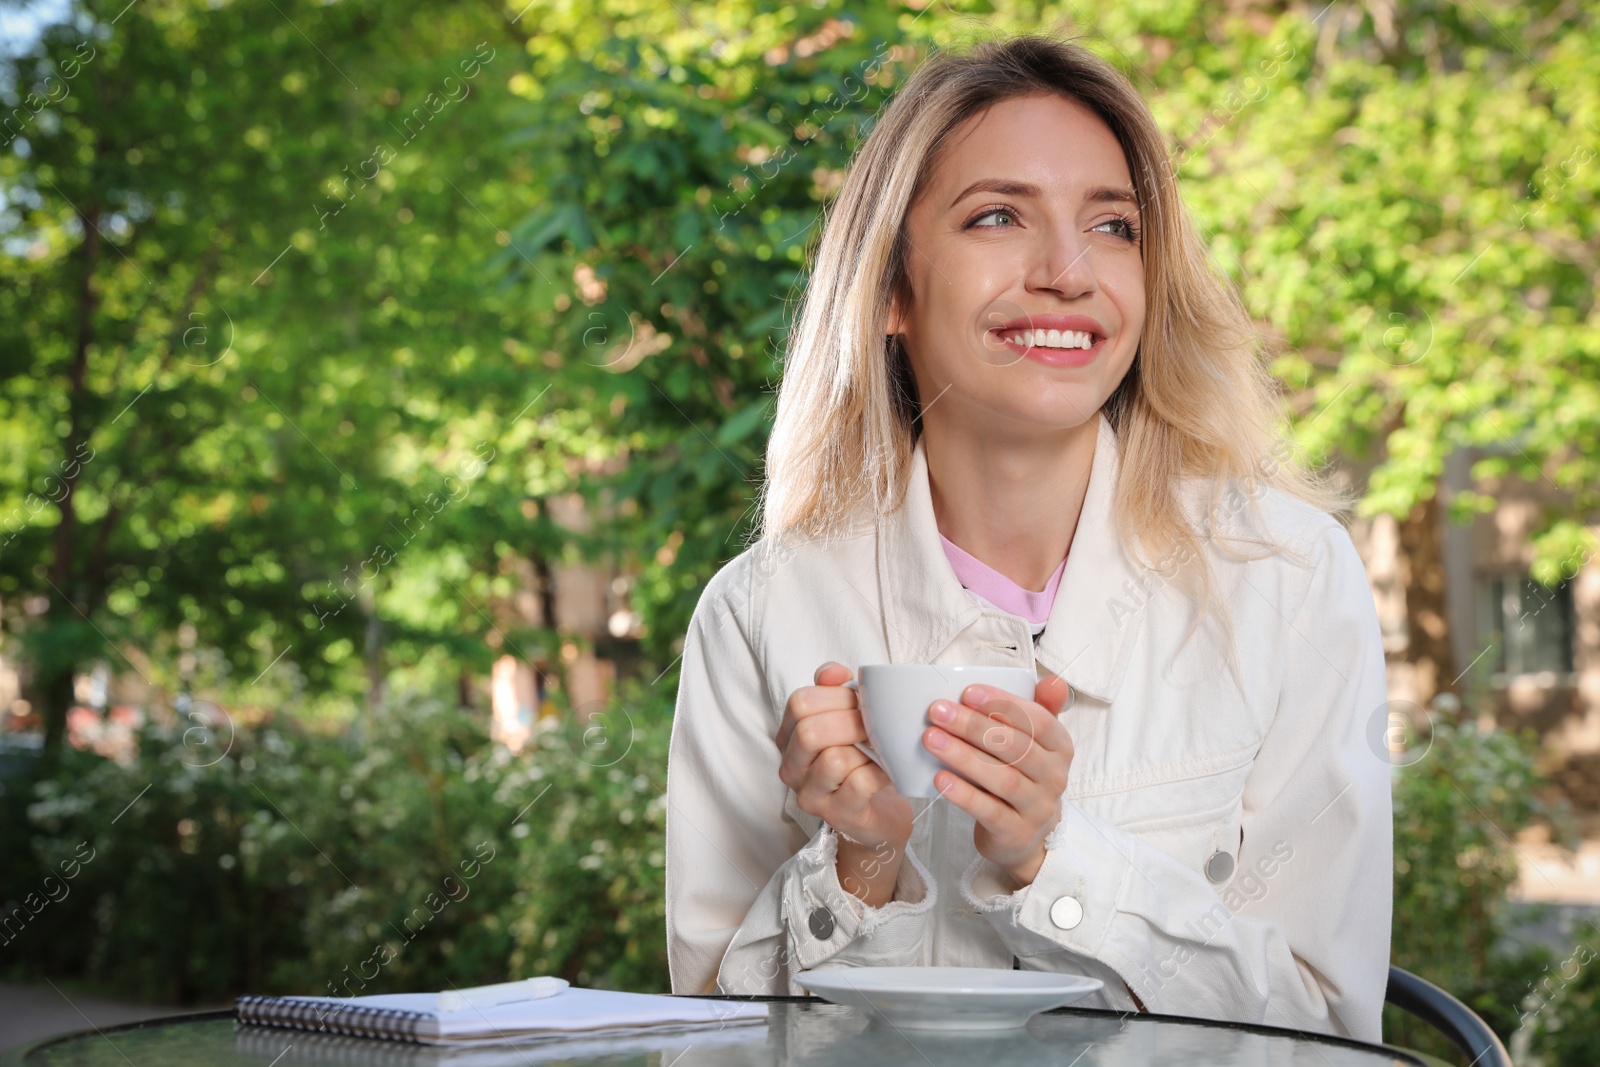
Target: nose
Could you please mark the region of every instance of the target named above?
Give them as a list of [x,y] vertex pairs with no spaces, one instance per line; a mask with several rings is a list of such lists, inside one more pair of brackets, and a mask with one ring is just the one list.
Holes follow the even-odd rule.
[[1038,231],[1038,243],[1031,249],[1025,288],[1032,292],[1054,293],[1068,299],[1091,294],[1098,286],[1090,258],[1091,245],[1075,229],[1044,227]]

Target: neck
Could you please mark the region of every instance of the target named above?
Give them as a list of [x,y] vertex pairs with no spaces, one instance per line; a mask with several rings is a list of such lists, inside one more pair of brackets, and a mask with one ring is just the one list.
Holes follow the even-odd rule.
[[927,426],[923,434],[933,508],[940,533],[1026,590],[1041,591],[1070,549],[1086,493],[1098,429],[1099,413],[1082,425],[1046,438],[1001,437],[985,427],[966,427],[944,424]]

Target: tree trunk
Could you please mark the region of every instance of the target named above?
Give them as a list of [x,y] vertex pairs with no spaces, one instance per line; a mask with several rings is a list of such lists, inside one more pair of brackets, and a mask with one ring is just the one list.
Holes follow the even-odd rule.
[[369,725],[375,726],[383,716],[386,700],[386,669],[384,664],[382,623],[377,613],[374,596],[372,604],[364,604],[366,612],[365,639],[365,655],[368,685],[366,699],[366,713]]
[[557,628],[556,611],[556,591],[552,568],[543,554],[537,551],[530,550],[528,555],[536,576],[536,590],[540,611],[539,625],[553,632]]
[[[540,606],[540,625],[549,632],[555,645],[546,662],[559,662],[559,642],[556,638],[557,632],[556,605],[556,587],[552,569],[546,557],[540,552],[530,551],[529,556],[535,572],[537,583],[537,594]],[[543,696],[548,690],[550,680],[538,662],[528,664],[534,672],[535,682],[536,704],[534,711],[534,720],[539,718]]]
[[35,690],[39,699],[41,716],[44,724],[44,738],[41,756],[45,769],[53,769],[58,763],[66,741],[68,711],[74,699],[75,672],[70,666],[58,667],[48,674],[40,673],[35,677]]
[[[78,213],[84,234],[82,279],[77,296],[79,319],[72,364],[68,374],[68,417],[66,431],[61,439],[61,456],[73,456],[84,426],[89,352],[93,342],[93,316],[98,300],[94,279],[99,249],[99,207],[91,204]],[[78,594],[73,588],[77,548],[77,524],[75,487],[82,474],[82,463],[72,463],[61,468],[62,493],[56,501],[60,519],[52,535],[52,555],[46,574],[54,594],[49,610],[40,621],[46,626],[71,620],[78,610],[69,598]],[[46,766],[52,766],[60,755],[66,734],[67,713],[73,701],[75,665],[53,654],[46,658],[53,663],[39,683],[45,731],[42,756]],[[83,606],[86,618],[94,605]]]
[[1412,669],[1417,702],[1425,707],[1441,692],[1457,692],[1445,591],[1446,577],[1442,546],[1442,514],[1436,493],[1420,502],[1399,523],[1399,559],[1398,576],[1404,590],[1408,640],[1405,657]]

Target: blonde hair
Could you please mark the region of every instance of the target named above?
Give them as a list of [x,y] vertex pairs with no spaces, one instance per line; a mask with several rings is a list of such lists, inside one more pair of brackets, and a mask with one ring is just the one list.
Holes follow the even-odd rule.
[[1140,206],[1147,307],[1141,342],[1129,371],[1101,409],[1117,433],[1122,459],[1113,508],[1117,532],[1146,566],[1182,564],[1180,581],[1197,595],[1203,614],[1211,599],[1211,582],[1200,548],[1206,533],[1188,519],[1177,487],[1190,475],[1212,479],[1209,514],[1217,514],[1230,485],[1247,490],[1252,511],[1262,486],[1274,486],[1329,513],[1344,512],[1349,503],[1331,482],[1292,463],[1274,382],[1265,364],[1266,346],[1233,286],[1214,269],[1181,201],[1164,139],[1143,98],[1120,72],[1083,46],[1039,34],[984,41],[965,54],[941,53],[923,63],[885,108],[855,157],[826,219],[813,269],[789,336],[760,497],[760,539],[827,538],[860,532],[859,523],[902,505],[920,422],[915,385],[903,345],[883,333],[892,301],[910,307],[905,223],[944,146],[963,123],[1004,99],[1048,93],[1063,95],[1088,107],[1110,127],[1124,150]]

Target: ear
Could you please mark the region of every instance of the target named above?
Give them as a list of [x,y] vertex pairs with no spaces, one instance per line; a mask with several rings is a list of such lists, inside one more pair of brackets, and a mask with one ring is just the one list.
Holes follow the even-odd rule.
[[901,333],[905,327],[904,317],[899,307],[898,299],[892,296],[885,332],[890,335]]

